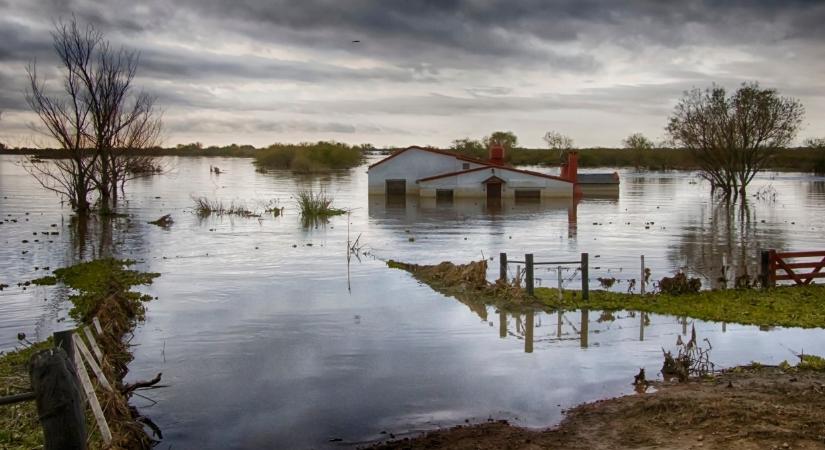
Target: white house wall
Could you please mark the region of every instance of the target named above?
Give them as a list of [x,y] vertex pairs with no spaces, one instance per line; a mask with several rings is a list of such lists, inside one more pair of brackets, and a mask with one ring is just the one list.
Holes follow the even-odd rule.
[[385,194],[386,186],[386,180],[406,179],[406,194],[418,194],[419,190],[416,180],[441,174],[464,170],[463,164],[469,164],[469,168],[481,167],[480,164],[464,161],[451,156],[413,148],[406,151],[369,169],[368,174],[369,194]]
[[525,173],[498,168],[485,170],[481,170],[432,180],[419,182],[419,194],[423,197],[435,197],[437,189],[453,189],[453,197],[462,198],[472,197],[481,198],[486,197],[486,186],[482,183],[493,175],[505,181],[502,185],[502,198],[514,198],[516,189],[537,189],[541,191],[541,198],[573,197],[574,192],[574,184],[570,182],[537,176]]

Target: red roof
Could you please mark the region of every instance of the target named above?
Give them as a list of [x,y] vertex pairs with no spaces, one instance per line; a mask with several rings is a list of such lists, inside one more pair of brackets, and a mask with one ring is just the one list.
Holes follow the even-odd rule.
[[572,183],[572,181],[560,177],[538,172],[516,169],[511,167],[499,166],[487,164],[486,166],[476,168],[453,172],[427,177],[417,180],[417,182],[428,181],[453,176],[488,169],[495,169],[511,171],[524,174],[561,181]]
[[415,149],[425,151],[455,158],[464,161],[496,167],[500,166],[490,164],[489,162],[450,151],[432,148],[413,146],[407,148],[397,151],[389,156],[369,166],[370,169],[387,161],[409,150]]

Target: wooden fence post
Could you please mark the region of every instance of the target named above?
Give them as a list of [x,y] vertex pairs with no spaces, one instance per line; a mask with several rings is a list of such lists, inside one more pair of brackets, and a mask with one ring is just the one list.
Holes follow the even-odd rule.
[[53,333],[53,336],[55,347],[62,349],[66,354],[70,361],[74,364],[76,358],[74,348],[74,342],[73,340],[74,330],[66,330]]
[[534,293],[534,265],[533,254],[525,254],[525,277],[527,294],[532,296]]
[[585,252],[581,254],[581,266],[582,288],[582,300],[589,300],[589,254]]
[[645,259],[644,255],[641,255],[640,258],[641,269],[640,288],[640,294],[643,295],[645,294]]
[[500,252],[500,274],[499,279],[505,282],[508,280],[507,261],[507,254],[504,252]]
[[526,317],[524,331],[524,353],[533,353],[534,341],[534,327],[535,329],[534,320],[534,311],[531,310],[526,313]]
[[760,259],[761,273],[761,284],[763,289],[767,289],[770,285],[770,255],[770,251],[766,250],[762,250]]
[[557,266],[557,281],[558,299],[560,303],[563,302],[563,287],[562,268],[561,266]]
[[45,450],[67,449],[86,450],[86,427],[83,403],[74,364],[67,353],[59,347],[40,351],[31,357],[29,372],[31,384],[34,391],[38,413],[43,430]]

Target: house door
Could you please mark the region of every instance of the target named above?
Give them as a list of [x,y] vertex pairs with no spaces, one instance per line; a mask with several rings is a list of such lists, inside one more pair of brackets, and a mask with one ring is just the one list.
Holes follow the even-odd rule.
[[502,192],[502,183],[486,183],[487,196],[487,200],[500,201]]

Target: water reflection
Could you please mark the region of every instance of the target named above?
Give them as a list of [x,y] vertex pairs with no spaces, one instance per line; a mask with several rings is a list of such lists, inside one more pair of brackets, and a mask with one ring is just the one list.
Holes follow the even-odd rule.
[[[541,329],[544,322],[556,324],[547,334],[538,338],[541,342],[548,343],[577,340],[581,349],[588,349],[591,345],[591,335],[609,332],[615,321],[619,329],[638,328],[638,342],[646,341],[646,330],[651,327],[651,319],[654,315],[645,312],[627,311],[592,311],[586,308],[576,311],[563,311],[547,312],[539,310],[527,310],[520,312],[510,312],[500,309],[496,311],[498,318],[498,335],[501,340],[510,336],[523,341],[523,353],[534,353],[537,329]],[[688,325],[693,323],[692,319],[682,317],[669,320],[663,316],[657,316],[666,327],[672,325],[674,330],[679,330],[682,336],[688,336]],[[479,316],[483,321],[487,322],[487,313],[478,306],[471,306],[471,310]],[[727,332],[727,323],[721,322],[718,329],[723,334]],[[772,327],[760,328],[761,331],[771,331]],[[577,323],[569,318],[578,318]]]
[[766,210],[766,205],[745,201],[738,203],[721,202],[721,203],[710,202],[700,210],[699,216],[689,217],[680,239],[679,244],[670,251],[670,258],[673,262],[691,273],[702,276],[704,286],[718,289],[734,287],[737,279],[743,281],[755,279],[759,271],[759,254],[761,250],[771,248],[786,248],[785,232],[781,229],[774,229],[767,232],[759,226],[772,219],[774,211]]
[[572,199],[487,199],[449,198],[445,199],[400,195],[371,195],[368,199],[370,219],[383,221],[390,220],[411,224],[434,223],[447,221],[459,223],[477,219],[490,219],[490,223],[503,220],[512,221],[531,221],[540,222],[546,218],[556,217],[562,213],[566,215],[568,238],[575,238],[578,224],[578,209],[583,200],[579,197]]

